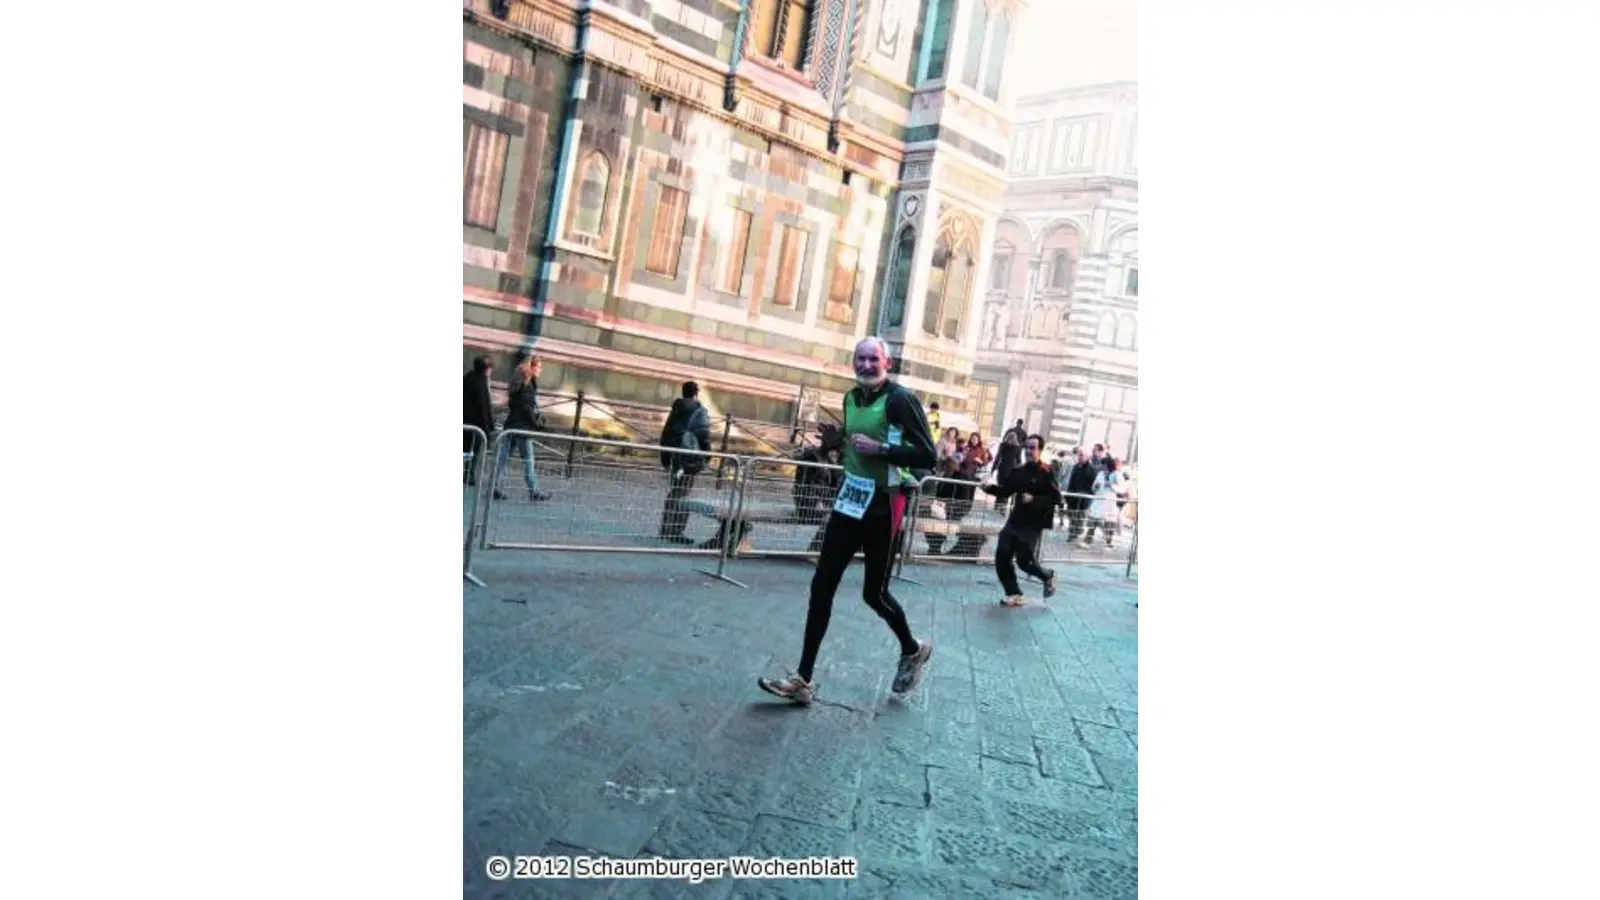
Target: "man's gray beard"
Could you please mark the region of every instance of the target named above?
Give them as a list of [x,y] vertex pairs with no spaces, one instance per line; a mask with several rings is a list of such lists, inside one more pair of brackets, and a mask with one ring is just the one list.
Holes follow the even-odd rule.
[[887,373],[872,379],[858,374],[855,379],[858,385],[869,388],[875,388],[882,385],[888,378]]

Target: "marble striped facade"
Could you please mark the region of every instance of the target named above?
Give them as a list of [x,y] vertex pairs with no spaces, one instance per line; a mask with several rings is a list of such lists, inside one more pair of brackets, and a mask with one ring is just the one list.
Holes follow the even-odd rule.
[[[1137,84],[1115,83],[1021,98],[1014,114],[1021,156],[1013,156],[1004,210],[988,248],[994,277],[985,283],[984,325],[974,381],[987,400],[981,416],[1001,431],[1019,418],[1058,448],[1105,442],[1120,459],[1138,459],[1138,219],[1136,154]],[[1029,137],[1033,134],[1056,137],[1033,148]]]
[[[544,359],[546,388],[636,402],[668,402],[682,380],[697,379],[717,410],[772,421],[785,421],[802,386],[817,389],[828,403],[847,387],[849,350],[858,338],[874,332],[889,248],[909,196],[945,217],[959,216],[981,239],[998,217],[1009,123],[998,104],[944,80],[911,85],[920,19],[936,6],[964,15],[970,0],[820,0],[785,6],[778,21],[805,42],[800,72],[775,63],[754,44],[748,6],[732,0],[620,0],[579,4],[560,0],[463,0],[465,79],[464,359],[488,351],[502,377],[514,352],[531,348]],[[955,338],[903,335],[903,376],[929,398],[960,407],[974,362],[976,327]],[[804,28],[785,19],[792,9],[810,10]],[[952,30],[951,59],[964,43]]]

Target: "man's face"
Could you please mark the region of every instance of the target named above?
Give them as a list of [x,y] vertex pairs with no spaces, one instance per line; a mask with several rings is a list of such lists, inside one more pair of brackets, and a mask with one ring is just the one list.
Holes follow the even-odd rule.
[[1076,461],[1081,464],[1089,461],[1089,459],[1085,452],[1080,447],[1076,453]]
[[492,364],[485,368],[484,372],[486,379],[492,379],[494,371]]
[[536,378],[542,374],[542,369],[543,367],[542,360],[536,360],[533,364],[530,370],[532,375]]
[[1025,454],[1026,460],[1030,463],[1035,463],[1039,460],[1041,449],[1039,442],[1035,439],[1031,437],[1024,442]]
[[863,342],[856,348],[854,359],[854,370],[858,380],[865,384],[878,384],[886,378],[889,364],[889,359],[878,342]]

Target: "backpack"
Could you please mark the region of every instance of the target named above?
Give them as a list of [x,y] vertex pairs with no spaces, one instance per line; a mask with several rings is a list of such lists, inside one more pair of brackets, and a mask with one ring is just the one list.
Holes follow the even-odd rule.
[[676,444],[680,448],[697,455],[679,454],[674,461],[676,467],[689,474],[697,474],[705,468],[706,458],[698,455],[701,451],[699,441],[692,426],[695,418],[695,413],[688,413],[680,424]]

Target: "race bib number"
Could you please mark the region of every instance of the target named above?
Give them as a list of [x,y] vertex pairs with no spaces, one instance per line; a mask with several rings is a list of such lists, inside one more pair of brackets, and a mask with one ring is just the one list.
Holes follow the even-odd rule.
[[834,511],[857,520],[862,519],[875,493],[875,482],[871,479],[847,473],[834,507]]

